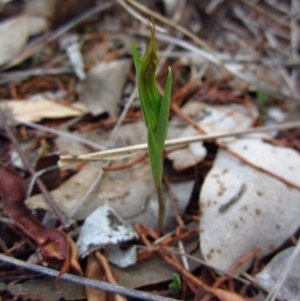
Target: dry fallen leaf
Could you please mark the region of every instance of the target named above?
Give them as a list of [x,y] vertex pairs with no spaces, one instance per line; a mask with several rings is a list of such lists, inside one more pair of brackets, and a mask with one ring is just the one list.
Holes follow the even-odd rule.
[[73,104],[67,106],[63,104],[49,100],[44,100],[39,101],[27,100],[12,100],[6,101],[2,99],[1,104],[5,110],[5,108],[12,112],[13,116],[23,121],[36,122],[41,120],[44,118],[57,118],[72,117],[84,115],[87,111],[83,104]]
[[98,115],[104,112],[108,112],[112,117],[118,116],[121,102],[122,89],[126,81],[127,77],[130,67],[130,60],[119,60],[106,63],[107,62],[102,62],[91,69],[88,74],[86,80],[82,83],[83,87],[83,98],[92,115]]
[[[298,189],[289,187],[283,182],[241,162],[231,155],[223,150],[219,150],[213,166],[207,176],[201,189],[200,199],[201,213],[200,226],[202,230],[200,236],[201,251],[205,260],[211,264],[224,270],[229,270],[237,260],[258,246],[262,249],[256,256],[265,256],[276,249],[298,229],[300,209],[299,203],[300,199],[300,193]],[[300,184],[300,156],[295,150],[285,147],[275,146],[264,142],[260,139],[250,137],[228,143],[228,148],[255,164],[298,185]],[[248,259],[237,271],[239,274],[250,266],[252,259]]]
[[14,171],[3,165],[0,169],[0,191],[3,201],[5,210],[7,214],[25,234],[32,238],[39,246],[44,257],[50,264],[57,265],[61,267],[60,275],[67,272],[71,267],[81,274],[82,272],[78,260],[76,244],[63,232],[58,229],[45,229],[39,222],[39,221],[32,216],[30,210],[25,206],[26,190],[26,185],[24,180]]
[[[94,279],[102,281],[106,281],[105,272],[103,268],[99,263],[94,253],[93,253],[88,256],[87,266],[85,274],[86,277],[90,279]],[[106,291],[101,290],[87,286],[86,285],[86,290],[87,300],[90,301],[108,301],[109,299],[109,293]]]
[[[51,192],[52,196],[57,202],[60,208],[68,215],[77,220],[84,220],[101,205],[107,204],[113,208],[123,219],[132,224],[134,222],[142,222],[152,227],[156,227],[157,213],[157,199],[151,179],[150,167],[147,160],[130,169],[110,172],[106,172],[103,177],[101,182],[91,195],[90,194],[82,206],[75,212],[73,211],[80,203],[86,192],[101,170],[101,166],[96,166],[90,163],[83,168],[75,175]],[[174,192],[177,199],[180,213],[182,214],[187,206],[194,183],[194,180],[177,183],[171,183],[171,187]],[[43,195],[36,195],[29,198],[26,202],[27,206],[31,209],[43,208],[53,214],[51,209],[44,199]],[[169,199],[167,202],[165,223],[166,229],[172,229],[176,224],[172,202]],[[114,189],[118,186],[118,190]]]
[[50,301],[61,300],[84,300],[86,297],[84,286],[80,285],[61,279],[57,281],[51,277],[44,276],[42,277],[36,278],[22,282],[12,282],[8,283],[0,282],[0,291],[14,291],[16,296],[19,298],[24,295],[31,296],[31,300],[46,300]]
[[0,65],[7,63],[16,57],[21,51],[24,47],[28,39],[29,35],[29,30],[28,19],[26,15],[12,18],[0,23],[0,34],[1,38],[0,51]]
[[98,249],[105,246],[110,244],[115,245],[122,242],[127,241],[138,238],[138,236],[134,229],[121,218],[112,208],[107,205],[102,205],[95,210],[92,214],[87,217],[82,226],[80,230],[78,239],[77,244],[80,254],[83,258],[93,250]]
[[[99,251],[95,253],[97,259],[99,263],[103,268],[105,272],[107,280],[107,282],[114,285],[118,285],[118,284],[113,273],[105,255],[104,255]],[[110,295],[114,301],[126,301],[127,299],[126,297],[118,294],[110,294]]]
[[38,34],[44,31],[48,28],[49,24],[49,21],[54,19],[55,13],[55,6],[57,1],[55,0],[29,0],[31,1],[26,1],[25,6],[25,11],[28,16],[29,30],[31,36],[34,35]]
[[[97,252],[89,255],[88,260],[86,272],[86,277],[92,279],[96,279],[102,281],[106,281],[112,284],[117,285],[111,270],[108,262],[104,255],[99,252]],[[127,299],[123,296],[116,294],[111,293],[90,287],[86,287],[86,292],[88,301],[107,301],[111,300],[118,301],[126,301]]]
[[[268,289],[272,290],[276,284],[276,283],[282,276],[282,271],[290,259],[294,251],[295,247],[291,247],[284,250],[279,253],[264,267],[262,271],[255,275],[255,277],[258,281],[259,284]],[[300,258],[299,254],[298,254],[288,275],[277,295],[277,297],[283,299],[291,301],[295,301],[299,300],[300,292]]]
[[0,34],[1,38],[0,51],[0,65],[8,63],[17,57],[24,48],[30,36],[38,34],[44,32],[48,28],[49,24],[49,20],[53,18],[55,2],[55,0],[36,0],[32,1],[26,1],[25,8],[25,13],[21,15],[11,18],[1,23],[0,24]]

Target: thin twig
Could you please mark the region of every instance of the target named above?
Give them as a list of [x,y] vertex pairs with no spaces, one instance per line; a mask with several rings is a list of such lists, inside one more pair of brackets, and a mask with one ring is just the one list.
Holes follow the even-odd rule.
[[[219,273],[225,274],[230,277],[243,283],[248,285],[251,284],[250,282],[236,275],[224,270],[218,268],[204,261],[199,258],[192,255],[186,253],[182,254],[181,252],[174,248],[169,247],[159,248],[155,248],[155,246],[153,250],[160,252],[167,252],[182,256],[184,256],[209,268],[213,269]],[[147,249],[151,251],[151,248],[143,246],[136,246],[139,248],[143,249]]]
[[[253,35],[258,44],[262,44],[261,38],[259,34],[258,35],[257,21],[250,19],[246,12],[240,7],[236,6],[234,9],[236,15],[240,20],[249,30]],[[271,60],[274,64],[275,68],[279,71],[279,74],[282,78],[286,84],[286,86],[294,97],[297,95],[286,70],[280,66],[280,62],[275,58],[273,53],[268,47],[264,47],[266,52],[271,59]],[[271,46],[275,47],[274,43],[273,43],[271,38],[270,35],[265,33],[266,38]]]
[[3,72],[0,75],[0,84],[10,83],[11,82],[20,81],[20,79],[29,77],[34,76],[49,75],[68,74],[73,73],[73,69],[68,67],[63,67],[59,68],[38,68],[21,71],[17,71]]
[[[256,246],[255,248],[237,260],[234,264],[229,270],[233,275],[239,267],[246,261],[254,257],[261,249],[260,247]],[[213,286],[213,288],[218,288],[227,280],[228,276],[226,275],[222,275],[216,280]],[[201,301],[203,300],[204,301],[210,300],[210,297],[208,293]]]
[[160,21],[172,27],[178,31],[182,33],[191,39],[197,44],[201,47],[212,53],[215,51],[207,44],[197,36],[182,26],[163,16],[151,10],[145,6],[140,4],[137,2],[133,0],[127,0],[131,5],[143,12]]
[[176,218],[177,222],[180,227],[181,228],[185,228],[185,225],[181,217],[178,206],[178,201],[171,187],[167,176],[165,175],[163,175],[163,180],[166,186],[166,189],[170,198],[172,202],[174,214]]
[[[184,268],[179,261],[174,255],[163,253],[159,253],[160,256],[167,262],[174,267],[185,276],[191,282],[196,285],[204,288],[205,289],[209,290],[209,287],[196,277],[190,272],[185,269]],[[150,249],[154,247],[154,246],[149,240],[142,229],[142,225],[135,223],[134,225],[135,229],[139,234],[141,239],[146,246],[150,248]]]
[[[163,301],[175,301],[175,299],[160,296],[120,286],[114,285],[104,282],[73,275],[69,274],[63,274],[59,279],[65,280],[82,285],[99,289],[114,293],[123,295],[144,300]],[[55,270],[42,266],[37,265],[19,260],[2,254],[0,254],[0,260],[9,264],[19,267],[37,272],[52,277],[56,278],[59,274],[59,272]]]
[[137,95],[138,88],[137,85],[135,85],[126,104],[126,105],[121,113],[115,126],[110,134],[109,139],[108,145],[112,144],[112,141],[117,133],[127,114],[133,102]]
[[117,166],[117,165],[107,167],[103,167],[101,168],[105,171],[117,171],[126,169],[130,168],[135,165],[144,161],[148,156],[148,154],[145,154],[130,162],[126,164],[120,165]]
[[[260,127],[227,132],[222,132],[211,134],[206,134],[174,139],[166,140],[165,146],[183,145],[187,145],[194,142],[212,140],[220,138],[232,137],[237,136],[250,134],[255,133],[267,132],[277,130],[281,130],[300,127],[300,122],[299,121],[295,122],[292,122],[280,124],[272,126]],[[146,143],[142,144],[139,144],[132,146],[113,149],[83,155],[75,156],[60,156],[60,165],[70,164],[78,162],[93,161],[113,160],[117,160],[130,157],[131,156],[139,154],[147,151],[147,144]]]
[[[141,22],[146,25],[148,25],[147,20],[146,18],[145,18],[139,13],[127,4],[126,1],[122,0],[117,0],[117,1],[128,13]],[[162,27],[158,26],[156,26],[156,28],[158,31],[165,32],[165,31]]]
[[[291,39],[291,48],[292,56],[297,58],[300,56],[298,55],[299,31],[297,34],[297,17],[295,18],[292,17],[290,21],[291,28],[290,37],[291,35],[290,41]],[[291,3],[291,9],[290,13],[292,13],[298,10],[298,12],[300,12],[300,8],[299,1],[297,0],[292,0]]]
[[273,172],[256,164],[245,158],[239,154],[228,147],[228,146],[221,142],[218,142],[217,145],[225,150],[230,154],[235,157],[242,162],[256,169],[257,170],[262,172],[268,175],[273,178],[278,180],[284,183],[288,186],[300,190],[300,185],[281,176],[280,175]]
[[19,124],[25,125],[32,128],[49,133],[71,140],[78,142],[96,149],[102,150],[106,148],[105,147],[89,140],[84,139],[80,137],[64,132],[51,128],[35,123],[24,121],[20,119],[8,116],[6,116],[10,119],[15,122]]
[[182,263],[185,269],[189,271],[190,271],[190,266],[186,256],[184,256],[186,253],[184,245],[181,239],[180,241],[179,239],[178,243],[178,247],[182,256],[181,257]]
[[253,4],[248,0],[240,0],[242,1],[246,4],[260,13],[266,16],[275,22],[279,23],[279,24],[288,28],[290,28],[290,23],[288,21],[284,20],[283,20],[276,15],[272,13],[269,11],[264,10],[262,7],[255,4]]
[[[187,279],[187,284],[193,284],[202,288],[208,292],[214,294],[216,293],[215,289],[206,284],[200,279],[195,276],[190,272],[183,267],[179,261],[178,258],[173,255],[160,252],[160,256],[168,263],[178,270]],[[164,249],[156,249],[152,243],[149,240],[145,234],[142,228],[143,226],[135,222],[134,226],[136,230],[140,236],[141,239],[146,246],[154,251],[159,251]],[[179,250],[179,255],[184,256],[187,254],[182,254]]]
[[[169,44],[163,52],[162,56],[159,61],[156,72],[157,75],[161,70],[161,69],[166,61],[166,60],[170,53],[174,50],[175,46],[176,45],[170,44]],[[176,24],[178,23],[183,12],[183,9],[185,5],[186,1],[187,0],[182,0],[178,2],[176,10],[173,16],[172,21]],[[181,38],[183,34],[179,33],[178,33],[178,37]]]
[[34,185],[37,179],[45,173],[52,170],[57,169],[58,169],[58,166],[56,165],[52,166],[50,166],[46,168],[40,170],[36,172],[35,173],[32,177],[30,181],[30,183],[27,190],[27,197],[28,199],[31,195],[32,191],[34,187]]
[[[91,184],[87,190],[84,195],[79,202],[78,202],[69,215],[69,218],[73,218],[74,216],[86,201],[87,199],[94,190],[98,185],[102,178],[104,174],[104,170],[102,168],[101,170]],[[110,161],[108,161],[104,163],[103,167],[107,167],[110,165]]]

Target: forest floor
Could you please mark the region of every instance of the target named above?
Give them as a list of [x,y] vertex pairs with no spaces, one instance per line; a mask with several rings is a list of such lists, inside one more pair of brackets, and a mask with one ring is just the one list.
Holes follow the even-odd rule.
[[[300,3],[296,0],[207,0],[203,1],[69,0],[0,1],[0,300],[144,300],[243,301],[300,300],[299,216],[300,212],[300,93]],[[173,75],[168,131],[163,156],[163,185],[167,203],[162,234],[158,230],[158,203],[147,152],[147,134],[140,103],[132,52],[133,42],[142,57],[149,43],[151,22],[155,23],[158,62],[156,79],[159,93],[163,95],[169,66]]]

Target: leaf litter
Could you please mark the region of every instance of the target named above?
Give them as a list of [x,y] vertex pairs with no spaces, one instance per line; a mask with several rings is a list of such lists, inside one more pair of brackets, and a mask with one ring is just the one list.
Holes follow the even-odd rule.
[[45,229],[30,213],[29,209],[24,204],[26,196],[26,187],[25,183],[21,177],[6,167],[2,166],[0,172],[1,185],[0,187],[5,209],[8,215],[18,226],[20,228],[38,244],[44,257],[47,259],[50,264],[59,265],[61,268],[61,274],[68,272],[70,268],[74,269],[81,274],[82,274],[81,268],[78,261],[78,254],[77,247],[73,240],[60,230],[56,229]]
[[[105,235],[111,239],[98,241],[91,230],[85,231],[90,235],[84,249],[90,252],[89,261],[96,265],[97,274],[88,272],[85,276],[116,284],[114,272],[120,285],[152,291],[176,299],[208,301],[213,298],[221,300],[246,300],[267,297],[266,289],[273,290],[282,277],[279,271],[269,283],[253,281],[250,274],[264,273],[270,259],[298,237],[299,161],[299,134],[297,130],[280,132],[274,130],[271,135],[237,135],[233,137],[205,139],[205,142],[182,142],[192,136],[213,134],[248,129],[254,127],[285,122],[289,118],[299,119],[298,105],[291,100],[297,100],[299,75],[296,33],[300,30],[295,17],[289,15],[290,5],[283,0],[280,7],[263,1],[255,5],[245,0],[242,5],[211,1],[196,3],[189,1],[177,1],[171,8],[168,2],[164,3],[168,18],[156,7],[159,17],[153,11],[154,3],[141,7],[135,0],[119,1],[117,6],[98,6],[80,15],[71,15],[76,9],[76,0],[69,9],[63,8],[57,15],[64,23],[56,31],[49,27],[55,8],[54,1],[41,1],[41,7],[31,0],[24,11],[9,17],[0,24],[4,41],[0,49],[1,64],[7,68],[21,58],[33,57],[15,68],[23,71],[23,77],[17,76],[18,83],[8,69],[0,75],[9,83],[0,89],[4,113],[19,119],[19,123],[10,124],[18,141],[32,140],[38,151],[30,154],[43,157],[58,150],[63,155],[77,156],[97,150],[132,146],[146,142],[146,131],[140,121],[141,113],[138,103],[129,103],[124,87],[132,87],[135,79],[131,62],[130,45],[133,40],[143,53],[145,26],[138,27],[135,18],[143,19],[140,10],[156,18],[158,30],[167,24],[190,38],[190,42],[174,37],[167,28],[164,34],[157,33],[160,58],[166,61],[158,75],[158,87],[164,87],[166,66],[171,65],[174,76],[171,115],[169,123],[168,139],[181,138],[181,147],[175,143],[168,147],[164,156],[164,178],[167,195],[167,217],[164,224],[165,236],[158,237],[156,226],[158,208],[145,147],[137,156],[112,162],[86,163],[83,159],[73,165],[60,168],[61,184],[51,192],[55,205],[45,202],[43,195],[32,196],[26,202],[32,213],[25,205],[27,168],[26,164],[13,165],[11,153],[13,148],[6,147],[2,158],[1,197],[5,209],[1,211],[0,228],[3,232],[12,220],[21,232],[13,228],[22,244],[13,246],[1,236],[1,253],[26,259],[22,245],[31,246],[31,253],[39,246],[47,264],[53,265],[53,258],[59,259],[62,274],[71,266],[79,271],[84,264],[81,258],[78,263],[75,258],[76,248],[70,237],[77,239],[79,246],[86,237],[84,233],[90,218],[96,215],[93,229],[104,237],[100,220],[104,223],[106,214],[97,216],[106,208],[133,233],[124,243],[125,235],[121,234],[122,243],[115,241],[116,227]],[[76,32],[76,63],[65,46],[60,48],[53,35],[67,41],[73,24],[77,24],[80,30]],[[49,93],[49,87],[62,95],[59,102],[46,99],[42,102],[22,101],[38,93]],[[175,271],[182,276],[182,289],[176,296],[166,290]],[[59,212],[66,217],[64,227],[47,229],[42,225],[51,216],[58,226],[64,219],[55,216]],[[108,300],[108,294],[87,289],[87,300],[98,298]],[[183,259],[185,254],[192,254],[203,263],[192,266]],[[291,271],[279,294],[294,284]],[[169,20],[179,20],[181,6],[185,6],[182,23],[177,26]],[[43,128],[33,130],[25,121],[38,122]],[[96,11],[104,16],[97,21],[88,18]],[[114,267],[112,273],[104,254],[120,268]],[[170,247],[181,252],[182,256],[176,256],[166,250]],[[281,265],[288,260],[280,257],[280,252],[274,259]],[[61,129],[50,136],[46,133],[48,128]],[[68,134],[73,143],[66,143],[63,133]],[[63,74],[72,65],[75,74]],[[77,101],[86,104],[87,108],[77,108]],[[127,252],[130,256],[126,263],[121,259]],[[293,301],[294,295],[278,295]],[[242,281],[247,282],[247,289],[238,286]],[[56,74],[46,74],[54,66]],[[52,36],[42,32],[50,28]],[[132,89],[129,99],[134,100],[135,96]],[[32,75],[40,65],[39,75]],[[240,275],[222,274],[220,270]],[[1,116],[2,125],[9,121]],[[38,34],[32,41],[28,42],[29,37]],[[91,144],[79,144],[90,139]],[[90,247],[95,247],[101,251],[91,251]],[[12,134],[5,133],[12,142]],[[260,41],[261,49],[254,47]],[[16,168],[6,168],[4,163]],[[19,211],[13,208],[18,203]],[[140,249],[142,243],[147,249]],[[196,21],[186,22],[185,18]]]

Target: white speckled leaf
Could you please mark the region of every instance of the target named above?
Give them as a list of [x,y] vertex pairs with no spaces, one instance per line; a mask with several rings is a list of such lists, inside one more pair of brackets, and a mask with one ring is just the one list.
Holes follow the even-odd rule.
[[113,244],[113,245],[139,237],[132,227],[125,222],[112,208],[107,205],[103,205],[98,208],[89,216],[88,216],[79,232],[79,237],[77,241],[77,244],[80,255],[84,257],[90,252],[98,248],[100,248],[106,245]]
[[[219,150],[213,167],[206,178],[200,194],[201,217],[200,224],[201,229],[200,238],[201,249],[205,260],[221,269],[227,270],[241,257],[246,254],[257,246],[261,247],[260,256],[266,255],[282,244],[299,227],[300,201],[300,191],[290,187],[278,180],[242,163],[223,150]],[[228,144],[230,148],[244,157],[248,160],[273,172],[288,180],[300,185],[300,156],[296,151],[283,147],[277,147],[263,142],[259,139],[250,138],[238,140]],[[238,271],[239,273],[249,267],[252,261],[247,261]]]

